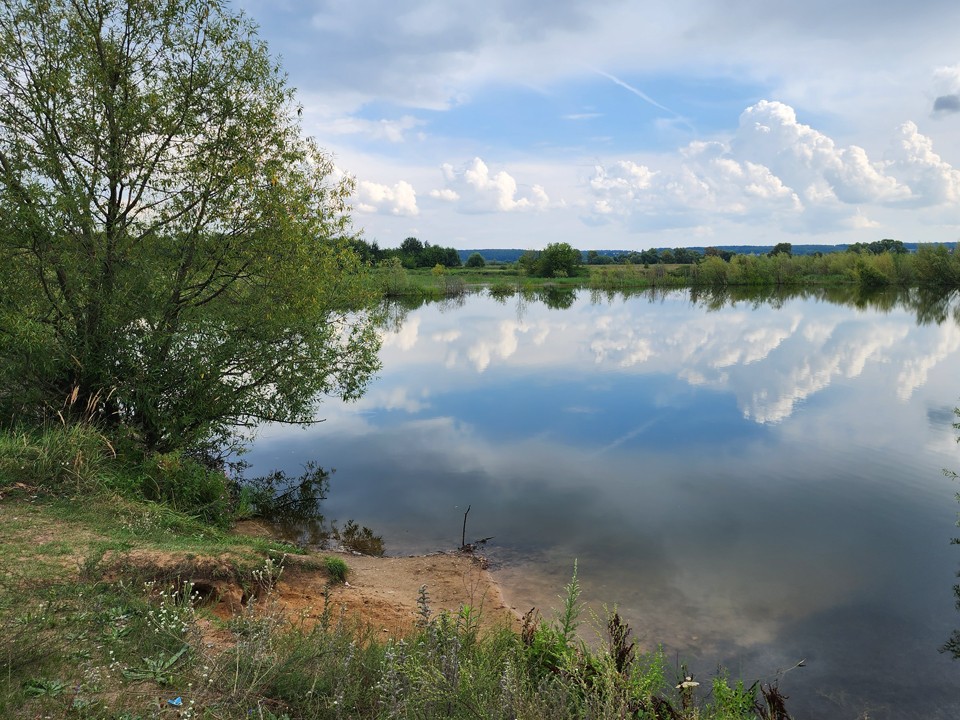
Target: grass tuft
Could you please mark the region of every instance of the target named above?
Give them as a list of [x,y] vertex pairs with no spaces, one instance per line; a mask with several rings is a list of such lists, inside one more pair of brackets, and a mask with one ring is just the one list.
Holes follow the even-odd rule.
[[339,584],[345,583],[349,570],[346,562],[341,558],[334,556],[326,556],[323,562],[332,582]]

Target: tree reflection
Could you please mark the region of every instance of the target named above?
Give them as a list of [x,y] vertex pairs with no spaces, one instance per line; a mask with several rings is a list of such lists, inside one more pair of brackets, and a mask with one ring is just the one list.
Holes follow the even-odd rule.
[[[898,309],[906,310],[914,315],[918,325],[939,325],[951,321],[960,325],[960,307],[958,291],[930,287],[893,290],[885,289],[873,289],[850,285],[837,287],[743,287],[689,288],[690,304],[708,311],[716,311],[742,303],[749,303],[753,310],[764,306],[779,310],[790,300],[809,300],[853,307],[859,310],[869,310],[886,314]],[[661,301],[661,293],[645,291],[641,293],[621,293],[625,296],[642,294],[652,302]]]
[[571,307],[575,301],[577,296],[577,289],[573,288],[565,288],[553,286],[545,286],[534,293],[535,299],[543,303],[550,309],[567,309]]
[[305,464],[302,475],[293,478],[281,470],[247,480],[237,482],[237,498],[238,514],[243,517],[259,519],[266,522],[284,539],[300,546],[326,547],[335,542],[350,550],[372,555],[384,555],[385,549],[382,538],[366,526],[359,526],[351,518],[340,528],[322,515],[322,503],[328,496],[331,476],[336,470],[327,470],[312,461]]

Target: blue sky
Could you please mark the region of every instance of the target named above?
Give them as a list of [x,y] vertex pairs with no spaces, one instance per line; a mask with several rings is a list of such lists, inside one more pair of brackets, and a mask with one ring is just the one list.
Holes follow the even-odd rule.
[[891,237],[907,241],[960,241],[960,49],[956,42],[960,4],[950,0],[905,3],[888,0],[816,0],[787,4],[742,0],[717,3],[700,0],[494,0],[480,3],[457,0],[238,0],[298,88],[305,130],[333,155],[338,168],[357,180],[353,218],[368,239],[393,247],[410,235],[444,246],[537,248],[559,240],[586,249],[699,245],[856,242]]

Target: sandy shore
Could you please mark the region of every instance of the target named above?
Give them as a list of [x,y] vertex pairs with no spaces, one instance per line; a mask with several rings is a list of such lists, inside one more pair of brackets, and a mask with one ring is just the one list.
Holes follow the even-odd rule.
[[[345,618],[354,619],[385,635],[402,634],[412,629],[418,615],[418,600],[421,586],[426,586],[429,606],[433,614],[443,610],[455,613],[464,605],[479,615],[482,626],[489,627],[506,624],[519,628],[519,615],[505,603],[501,588],[478,557],[454,552],[404,557],[375,557],[335,551],[322,551],[318,555],[335,555],[344,559],[349,569],[346,584],[332,586],[330,596],[333,617],[343,612]],[[318,619],[324,611],[324,590],[328,581],[325,573],[292,564],[282,574],[276,586],[276,599],[280,607],[293,616],[302,617],[308,621]],[[269,534],[269,527],[254,523],[242,523],[236,531],[246,534]]]

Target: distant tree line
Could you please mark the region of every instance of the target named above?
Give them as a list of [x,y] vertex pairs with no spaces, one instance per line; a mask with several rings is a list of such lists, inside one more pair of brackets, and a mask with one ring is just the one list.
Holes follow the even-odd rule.
[[[585,263],[589,265],[640,264],[646,265],[669,264],[691,265],[701,262],[707,258],[716,257],[728,263],[736,255],[740,254],[753,256],[763,254],[769,257],[781,255],[791,256],[795,254],[819,256],[844,251],[859,254],[880,255],[884,253],[903,254],[910,252],[908,246],[901,241],[888,238],[868,243],[857,243],[846,246],[830,246],[825,250],[812,250],[815,246],[802,245],[796,248],[789,242],[778,243],[765,253],[763,247],[738,246],[739,251],[715,247],[697,248],[655,248],[639,251],[604,251],[590,250],[585,253]],[[919,248],[918,244],[913,244],[913,248]]]
[[733,253],[715,248],[706,248],[703,253],[691,248],[676,248],[648,249],[641,251],[620,251],[608,253],[591,250],[586,253],[586,265],[630,264],[654,265],[661,264],[693,264],[702,260],[705,256],[716,255],[726,260],[732,257]]
[[461,258],[457,250],[451,247],[443,247],[424,242],[415,237],[409,237],[404,239],[399,248],[382,249],[377,241],[367,242],[360,238],[353,238],[352,245],[354,252],[365,262],[371,265],[378,265],[394,258],[398,259],[403,267],[410,269],[419,268],[431,268],[439,265],[450,268],[461,267]]
[[856,243],[851,245],[846,249],[850,252],[863,253],[869,253],[875,255],[879,255],[888,252],[896,254],[906,254],[908,250],[904,243],[898,240],[888,239],[882,239],[882,240],[869,243]]

